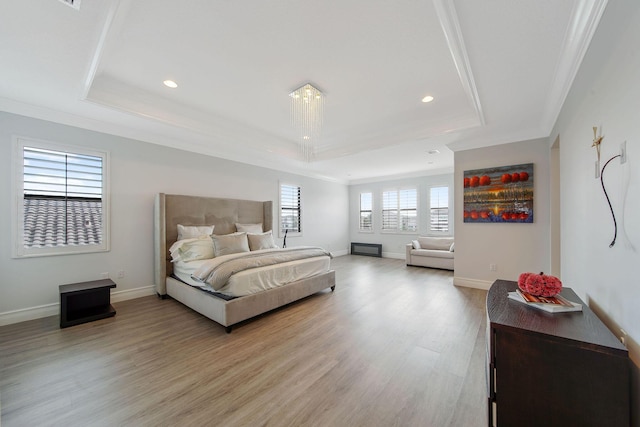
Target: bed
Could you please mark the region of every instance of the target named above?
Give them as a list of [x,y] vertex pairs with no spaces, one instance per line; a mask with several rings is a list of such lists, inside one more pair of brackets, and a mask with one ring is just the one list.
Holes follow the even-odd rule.
[[[187,283],[183,272],[183,280],[179,279],[172,260],[170,250],[178,238],[178,224],[192,226],[213,226],[213,234],[217,236],[231,235],[237,232],[237,224],[262,224],[263,233],[271,231],[273,220],[272,211],[273,205],[271,201],[254,201],[181,195],[172,195],[161,193],[156,196],[154,222],[154,256],[155,260],[154,279],[157,294],[163,298],[168,296],[176,300],[225,327],[228,334],[236,324],[326,289],[335,290],[335,272],[329,268],[314,267],[317,271],[306,277],[260,291],[253,290],[249,294],[230,298]],[[235,286],[241,286],[243,282],[250,281],[250,271],[243,271],[235,281]],[[302,260],[301,263],[314,263]],[[286,264],[281,270],[287,270]]]

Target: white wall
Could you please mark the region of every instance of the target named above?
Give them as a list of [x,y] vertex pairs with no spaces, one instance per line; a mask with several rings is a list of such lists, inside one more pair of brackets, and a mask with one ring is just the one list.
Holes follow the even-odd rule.
[[[58,314],[58,285],[101,278],[100,273],[108,271],[117,285],[114,301],[152,293],[153,277],[153,203],[157,192],[274,201],[274,229],[277,229],[279,180],[301,185],[303,193],[303,235],[299,237],[288,236],[288,245],[318,245],[339,253],[348,253],[348,192],[347,185],[332,183],[159,146],[142,142],[53,123],[0,112],[0,230],[3,237],[0,242],[0,324]],[[11,259],[11,179],[12,135],[16,135],[108,150],[111,161],[111,252],[102,253],[20,259]],[[123,279],[114,278],[121,269],[126,273]]]
[[[459,213],[455,215],[456,245],[454,284],[486,289],[497,279],[516,280],[521,272],[549,272],[550,267],[549,212],[549,148],[545,139],[500,145],[486,148],[461,151],[455,153],[455,204]],[[465,170],[514,165],[534,162],[534,224],[477,223],[464,223],[462,214],[463,208],[463,174]],[[496,264],[496,271],[490,271],[489,264]]]
[[[619,327],[624,328],[629,335],[627,344],[636,365],[640,366],[640,288],[639,268],[640,262],[640,46],[640,3],[636,0],[609,1],[596,33],[550,138],[550,143],[559,137],[560,144],[561,214],[561,267],[563,284],[573,287],[619,336]],[[593,136],[592,126],[602,127],[603,141],[601,145],[602,166],[610,158],[619,153],[620,142],[627,141],[628,162],[622,166],[616,158],[605,170],[605,182],[618,222],[618,237],[614,247],[608,248],[614,233],[612,217],[599,180],[594,177],[595,148],[591,147]],[[640,399],[639,395],[640,379],[636,378],[635,390],[636,425],[640,425]]]
[[[450,229],[447,234],[442,233],[436,234],[454,236],[454,227],[453,220],[455,213],[453,205],[453,174],[444,174],[382,181],[353,185],[349,186],[349,215],[350,231],[349,236],[351,242],[366,243],[382,243],[383,257],[405,259],[405,245],[409,243],[419,235],[436,235],[429,232],[428,226],[429,218],[430,187],[449,186]],[[382,218],[381,207],[381,197],[383,191],[397,188],[418,188],[418,233],[381,233]],[[373,193],[373,232],[359,232],[360,193],[369,192]]]

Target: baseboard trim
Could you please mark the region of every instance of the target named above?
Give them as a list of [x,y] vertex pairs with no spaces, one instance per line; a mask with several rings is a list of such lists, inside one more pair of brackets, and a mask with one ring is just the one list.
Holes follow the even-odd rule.
[[39,306],[16,310],[0,313],[0,326],[2,326],[51,316],[59,315],[59,303],[53,303]]
[[484,290],[489,290],[493,282],[491,281],[487,281],[467,278],[459,277],[454,276],[453,283],[455,286],[472,288]]
[[618,339],[623,342],[627,349],[631,360],[636,366],[638,368],[640,368],[640,344],[634,340],[631,336],[627,335],[624,338],[624,342],[621,338],[622,333],[620,325],[607,314],[598,303],[588,296],[587,299],[589,307],[596,315]]
[[[0,326],[2,326],[52,316],[58,316],[60,312],[59,303],[60,302],[0,313]],[[111,302],[118,302],[156,294],[154,286],[146,286],[144,287],[112,292],[111,297]]]
[[153,295],[155,295],[155,288],[152,284],[152,286],[148,286],[137,288],[119,291],[113,292],[111,294],[111,302],[119,302],[132,299]]
[[335,251],[330,251],[330,252],[334,258],[335,257],[344,256],[349,254],[349,250],[345,250],[347,249],[343,250]]
[[404,253],[397,253],[387,252],[383,252],[382,255],[383,258],[400,259],[406,259],[406,254]]

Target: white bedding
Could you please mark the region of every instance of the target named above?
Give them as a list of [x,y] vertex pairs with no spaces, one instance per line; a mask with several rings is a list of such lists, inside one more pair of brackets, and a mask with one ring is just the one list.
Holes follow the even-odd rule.
[[213,290],[208,284],[191,279],[191,275],[208,260],[199,260],[186,262],[180,261],[174,263],[174,275],[189,285],[235,297],[243,296],[275,288],[294,281],[311,277],[328,271],[330,266],[330,256],[321,256],[283,263],[271,266],[255,268],[237,273],[232,276],[224,287],[217,291]]

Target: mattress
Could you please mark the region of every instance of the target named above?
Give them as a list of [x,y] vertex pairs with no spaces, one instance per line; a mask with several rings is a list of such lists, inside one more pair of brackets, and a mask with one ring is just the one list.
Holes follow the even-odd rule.
[[278,287],[299,280],[308,278],[329,271],[330,265],[330,256],[321,256],[282,263],[275,265],[250,269],[234,274],[223,288],[216,291],[207,284],[190,278],[192,274],[208,260],[201,260],[186,262],[180,261],[173,264],[174,275],[186,284],[211,292],[215,292],[234,297],[238,297],[257,293]]

